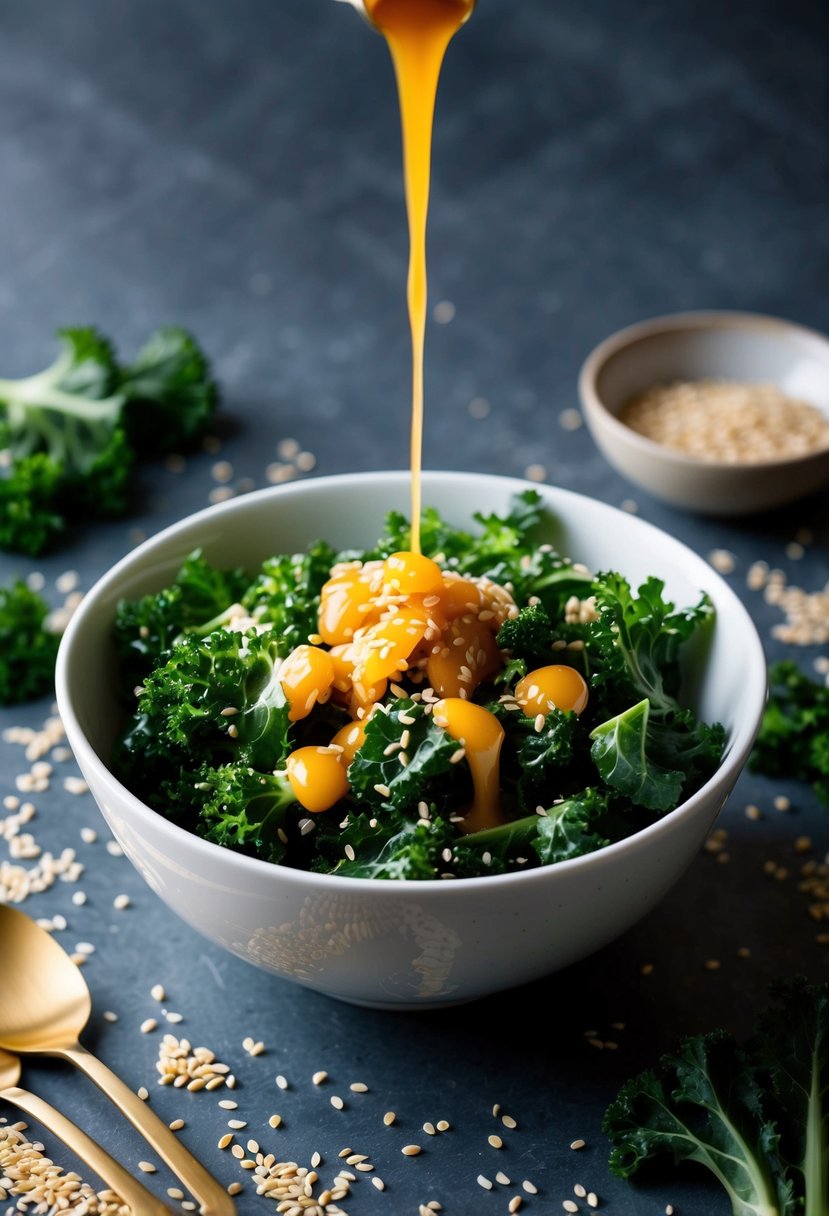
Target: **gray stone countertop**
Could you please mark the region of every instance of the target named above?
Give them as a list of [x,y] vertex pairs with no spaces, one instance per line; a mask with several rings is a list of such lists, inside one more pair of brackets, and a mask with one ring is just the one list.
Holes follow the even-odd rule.
[[[188,325],[211,356],[223,390],[219,456],[202,451],[177,472],[160,462],[143,470],[129,518],[74,530],[61,550],[38,561],[2,555],[2,577],[41,571],[52,603],[59,604],[58,576],[76,570],[83,591],[138,540],[210,501],[217,458],[230,462],[233,493],[264,485],[281,440],[291,436],[317,460],[309,476],[407,465],[409,349],[403,298],[405,246],[397,107],[386,49],[346,6],[323,0],[111,0],[46,4],[3,0],[0,48],[0,347],[4,375],[21,375],[50,361],[59,325],[98,324],[128,357],[159,323]],[[427,339],[426,465],[522,476],[532,467],[549,482],[632,508],[703,555],[727,549],[735,563],[727,578],[754,618],[770,659],[791,655],[812,674],[818,647],[787,647],[771,634],[783,614],[746,583],[749,566],[761,559],[810,592],[829,580],[829,497],[824,493],[765,516],[728,522],[675,512],[624,481],[600,457],[585,428],[566,429],[561,413],[576,408],[578,367],[596,342],[624,324],[682,308],[727,308],[774,314],[829,331],[829,148],[826,138],[829,32],[826,12],[809,0],[659,5],[650,0],[483,0],[449,52],[437,109],[429,252],[432,316]],[[610,1176],[600,1117],[620,1084],[689,1034],[721,1025],[747,1035],[773,976],[798,970],[822,980],[828,959],[801,883],[796,837],[811,837],[809,857],[821,861],[829,847],[828,812],[805,786],[744,774],[721,817],[729,861],[703,852],[651,916],[600,953],[537,984],[472,1005],[430,1014],[391,1014],[348,1007],[269,976],[215,948],[166,910],[125,859],[105,850],[106,828],[91,798],[63,788],[75,765],[62,760],[36,803],[32,830],[43,849],[73,848],[86,869],[77,884],[58,883],[21,906],[35,917],[65,916],[62,945],[95,944],[85,969],[95,1011],[84,1039],[167,1119],[185,1118],[182,1137],[226,1183],[241,1179],[240,1216],[269,1210],[232,1157],[215,1149],[229,1117],[212,1096],[156,1087],[157,1036],[138,1029],[158,1008],[149,988],[161,982],[188,1038],[212,1048],[238,1075],[238,1113],[263,1148],[306,1164],[315,1149],[331,1162],[346,1142],[372,1154],[388,1188],[382,1194],[362,1179],[345,1207],[351,1216],[416,1213],[420,1203],[438,1199],[447,1215],[504,1212],[516,1186],[485,1193],[475,1181],[500,1169],[539,1188],[521,1210],[552,1216],[580,1183],[617,1216],[726,1216],[729,1201],[700,1168],[666,1169],[633,1186]],[[31,1062],[26,1082],[71,1113],[132,1168],[148,1153],[97,1092],[62,1065]],[[391,1108],[414,1139],[424,1121],[446,1117],[455,1129],[414,1162],[387,1148],[380,1115]],[[362,1106],[337,1113],[309,1079],[316,1069],[371,1087]],[[19,745],[0,742],[0,794],[14,796],[16,775],[28,768]],[[487,1147],[495,1101],[520,1122],[504,1153]],[[2,725],[39,727],[51,711],[50,699],[2,713]],[[265,1043],[265,1054],[250,1058],[241,1044],[247,1034]],[[591,1028],[617,1048],[591,1046],[584,1033]],[[173,1181],[163,1170],[146,1181],[161,1192]],[[284,1096],[273,1084],[277,1072],[292,1080]],[[278,1109],[286,1123],[277,1133],[266,1121]],[[775,810],[776,796],[791,798],[791,812]],[[68,1156],[42,1131],[57,1161]]]

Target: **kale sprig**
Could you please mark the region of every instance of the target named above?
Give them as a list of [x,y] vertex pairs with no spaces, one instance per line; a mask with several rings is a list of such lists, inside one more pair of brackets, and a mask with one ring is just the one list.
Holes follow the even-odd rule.
[[5,453],[5,473],[0,479],[0,547],[35,555],[52,545],[69,522],[120,515],[126,509],[132,466],[137,458],[184,447],[202,435],[216,408],[218,393],[205,357],[186,330],[168,326],[153,334],[132,365],[119,365],[111,342],[94,328],[60,329],[61,350],[56,360],[43,371],[25,378],[0,380],[0,447]]

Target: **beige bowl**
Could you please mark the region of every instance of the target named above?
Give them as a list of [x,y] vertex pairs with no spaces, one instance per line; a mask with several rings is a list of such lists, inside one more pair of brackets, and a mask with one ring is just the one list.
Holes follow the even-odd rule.
[[662,381],[718,379],[776,384],[787,395],[805,400],[829,415],[829,340],[821,334],[782,319],[734,312],[691,312],[651,319],[620,331],[603,341],[587,358],[580,372],[579,391],[586,422],[599,449],[619,472],[669,504],[707,514],[742,515],[785,504],[829,484],[829,447],[800,456],[749,464],[704,461],[648,439],[620,421],[618,416],[631,397]]

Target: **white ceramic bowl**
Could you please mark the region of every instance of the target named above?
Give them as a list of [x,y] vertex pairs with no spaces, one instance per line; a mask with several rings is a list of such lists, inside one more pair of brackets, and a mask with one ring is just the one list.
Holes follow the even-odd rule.
[[776,384],[787,395],[805,400],[829,415],[829,340],[821,334],[780,318],[732,312],[694,312],[670,315],[639,323],[610,336],[589,355],[580,372],[579,391],[586,422],[596,443],[611,465],[632,481],[670,504],[706,514],[740,516],[785,504],[829,484],[829,447],[801,456],[748,464],[703,461],[644,437],[619,420],[619,413],[632,397],[657,383],[711,378]]
[[[342,548],[374,543],[390,508],[408,511],[409,477],[402,472],[323,478],[261,491],[197,513],[151,538],[123,559],[87,593],[62,641],[57,666],[57,703],[80,768],[113,833],[151,888],[185,921],[235,954],[279,975],[348,1001],[383,1007],[426,1007],[468,1000],[538,978],[589,954],[626,930],[664,896],[698,851],[747,758],[766,697],[766,669],[759,638],[741,601],[707,563],[673,538],[641,520],[583,496],[544,486],[537,487],[552,517],[549,537],[563,552],[597,570],[616,568],[636,583],[657,572],[678,604],[692,603],[707,589],[718,611],[709,654],[693,657],[688,701],[705,719],[723,721],[728,731],[727,754],[718,772],[684,804],[644,831],[593,854],[527,872],[454,881],[397,882],[311,874],[240,855],[189,834],[143,804],[114,777],[107,762],[119,725],[114,652],[109,637],[117,601],[157,590],[171,581],[185,555],[199,546],[214,563],[255,569],[268,554],[299,549],[321,536]],[[501,511],[526,482],[474,474],[430,473],[424,477],[424,499],[457,525],[470,525],[473,510]]]

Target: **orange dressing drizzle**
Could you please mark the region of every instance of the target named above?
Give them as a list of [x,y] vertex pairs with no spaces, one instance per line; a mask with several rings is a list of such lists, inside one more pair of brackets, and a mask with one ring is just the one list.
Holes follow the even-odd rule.
[[436,92],[442,63],[449,41],[469,16],[474,6],[474,0],[365,0],[365,6],[372,23],[385,37],[391,53],[398,85],[403,139],[404,176],[410,243],[407,295],[412,347],[411,484],[411,550],[420,553],[422,439],[424,394],[423,366],[427,307],[426,232],[429,195],[432,130]]
[[566,665],[557,664],[535,669],[519,680],[515,689],[515,698],[527,716],[534,717],[539,714],[546,716],[554,709],[581,713],[587,704],[589,693],[588,686],[583,676],[575,669]]
[[504,737],[504,728],[495,716],[483,707],[459,698],[447,698],[437,702],[433,709],[433,720],[463,746],[473,783],[473,802],[463,821],[463,830],[467,833],[479,831],[498,826],[504,822],[500,807],[499,792],[499,756]]

